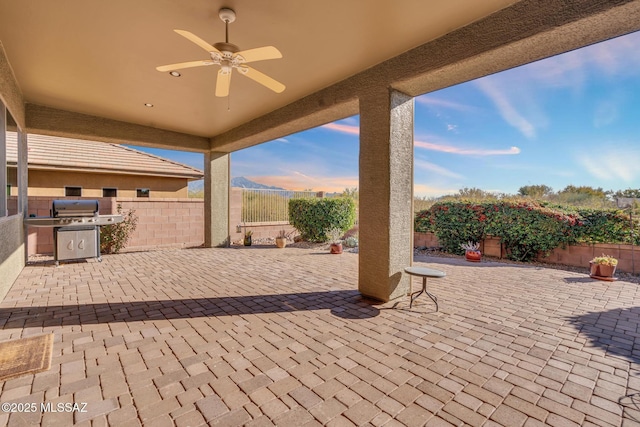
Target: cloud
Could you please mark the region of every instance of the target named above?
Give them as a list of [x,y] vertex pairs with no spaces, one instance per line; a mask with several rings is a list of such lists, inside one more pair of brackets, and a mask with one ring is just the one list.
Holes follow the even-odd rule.
[[594,177],[605,181],[620,180],[629,183],[633,182],[640,177],[640,170],[637,166],[640,162],[640,150],[625,148],[603,147],[599,150],[591,150],[590,154],[581,154],[576,157],[583,168]]
[[531,139],[536,136],[536,130],[532,123],[526,119],[523,115],[519,113],[503,90],[493,83],[491,76],[475,80],[476,86],[493,102],[502,118],[510,125],[520,131],[526,137]]
[[359,135],[360,128],[356,125],[342,124],[337,123],[332,123],[326,124],[320,127],[336,131],[343,133],[355,135]]
[[471,106],[439,98],[434,97],[429,95],[424,95],[415,98],[416,102],[424,105],[431,106],[435,106],[442,107],[464,112],[468,112],[476,110],[476,107]]
[[274,141],[275,142],[289,143],[290,141],[288,139],[284,138],[279,138]]
[[[483,156],[498,155],[510,155],[519,154],[521,150],[517,147],[513,146],[508,149],[482,149],[477,148],[469,149],[461,148],[449,145],[426,142],[415,140],[413,146],[435,151],[445,152],[454,154]],[[359,134],[359,126],[343,125],[335,123],[330,123],[321,127],[349,134]]]
[[423,160],[415,159],[414,162],[415,167],[421,169],[429,171],[434,173],[438,175],[456,179],[465,179],[462,175],[456,173],[438,165]]
[[346,188],[359,187],[359,181],[357,177],[344,177],[322,176],[312,177],[295,171],[290,175],[276,175],[254,176],[248,176],[247,178],[255,182],[266,185],[280,187],[289,190],[298,190],[313,189],[314,191],[341,192]]
[[414,143],[415,147],[421,148],[429,150],[449,153],[453,154],[482,156],[501,155],[513,155],[518,154],[522,151],[517,147],[513,146],[508,149],[494,149],[472,148],[462,148],[453,146],[422,141],[415,141]]
[[456,130],[458,126],[453,124],[447,124],[447,130],[450,131],[454,131]]

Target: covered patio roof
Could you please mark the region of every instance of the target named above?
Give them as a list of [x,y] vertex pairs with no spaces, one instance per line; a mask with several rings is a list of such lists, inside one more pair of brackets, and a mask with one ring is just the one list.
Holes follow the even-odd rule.
[[[380,87],[396,89],[414,96],[639,29],[639,1],[484,0],[371,2],[367,0],[303,3],[284,0],[240,2],[201,0],[185,3],[140,0],[133,6],[127,1],[113,1],[97,5],[78,0],[68,1],[64,7],[46,0],[25,2],[3,2],[0,18],[0,39],[18,87],[3,79],[3,99],[24,131],[187,150],[229,152],[358,113],[357,99]],[[224,40],[224,25],[217,15],[221,7],[235,7],[237,19],[230,27],[230,41],[245,49],[273,44],[283,53],[283,59],[257,62],[255,68],[274,77],[287,87],[279,95],[242,76],[233,76],[230,99],[214,97],[216,66],[185,69],[179,79],[154,70],[157,65],[207,58],[202,49],[175,33],[173,29],[189,30],[210,43]]]

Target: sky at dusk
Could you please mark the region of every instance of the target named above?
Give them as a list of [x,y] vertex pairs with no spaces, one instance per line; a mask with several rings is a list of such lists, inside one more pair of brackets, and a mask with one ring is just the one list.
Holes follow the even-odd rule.
[[[415,98],[414,193],[418,196],[434,197],[454,193],[465,187],[475,187],[488,191],[515,193],[524,185],[547,184],[557,191],[568,185],[601,187],[606,190],[640,188],[640,48],[639,32]],[[231,159],[231,176],[244,176],[259,183],[291,189],[309,189],[333,192],[358,186],[359,121],[357,116],[346,119],[233,153]],[[203,168],[202,155],[138,148],[181,162]]]

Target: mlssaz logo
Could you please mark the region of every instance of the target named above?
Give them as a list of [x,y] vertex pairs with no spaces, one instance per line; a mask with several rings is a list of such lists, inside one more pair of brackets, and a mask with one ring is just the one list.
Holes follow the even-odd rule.
[[67,403],[59,402],[55,404],[51,402],[46,403],[41,403],[41,412],[54,413],[58,412],[71,413],[75,412],[82,413],[87,413],[87,403]]

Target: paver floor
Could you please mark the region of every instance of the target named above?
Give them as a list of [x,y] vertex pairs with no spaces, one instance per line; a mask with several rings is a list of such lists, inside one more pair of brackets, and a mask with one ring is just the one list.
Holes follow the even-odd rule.
[[[362,298],[357,291],[357,255],[347,253],[337,256],[306,249],[246,248],[174,250],[105,256],[102,263],[91,261],[62,265],[43,264],[27,265],[0,306],[0,341],[51,332],[56,336],[51,370],[0,382],[2,403],[34,403],[37,410],[30,412],[0,413],[0,425],[87,426],[241,426],[423,426],[466,425],[477,426],[640,426],[640,350],[637,345],[640,308],[638,286],[628,282],[596,282],[582,274],[558,270],[488,262],[477,264],[447,258],[416,259],[416,264],[446,271],[447,278],[429,281],[428,289],[439,297],[440,311],[423,294],[409,311],[408,299],[381,305]],[[419,278],[414,278],[414,291],[420,287]]]

